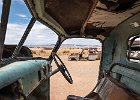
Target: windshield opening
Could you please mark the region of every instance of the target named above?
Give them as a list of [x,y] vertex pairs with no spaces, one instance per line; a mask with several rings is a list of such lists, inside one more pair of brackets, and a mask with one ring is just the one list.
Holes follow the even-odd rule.
[[[24,2],[25,1],[19,0],[13,0],[11,3],[10,13],[9,18],[7,29],[6,35],[5,42],[4,44],[6,45],[5,48],[5,52],[4,52],[6,56],[3,57],[6,58],[12,55],[12,53],[14,50],[16,46],[19,42],[25,31],[30,21],[32,16],[29,11],[27,7]],[[24,44],[24,46],[29,48],[31,51],[33,56],[36,57],[43,57],[48,58],[48,57],[50,54],[52,49],[56,43],[56,42],[58,38],[57,34],[50,29],[46,26],[37,21],[36,21],[27,38]],[[6,55],[9,49],[8,47],[10,47],[11,50],[10,54]],[[0,12],[1,14],[1,10]]]
[[[73,79],[73,84],[71,85],[65,80],[61,74],[62,73],[58,73],[51,77],[51,93],[50,91],[51,96],[51,100],[63,100],[70,94],[81,96],[84,96],[92,90],[95,86],[97,81],[98,75],[99,67],[101,52],[101,45],[100,41],[93,39],[75,38],[71,38],[73,39],[68,39],[63,42],[61,46],[57,52],[57,54],[62,60],[66,66],[71,75]],[[54,62],[52,64],[52,69],[56,69],[57,68]]]

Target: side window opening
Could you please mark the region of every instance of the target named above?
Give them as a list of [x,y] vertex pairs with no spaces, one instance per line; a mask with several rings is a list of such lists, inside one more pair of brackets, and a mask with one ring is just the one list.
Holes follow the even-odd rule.
[[[11,57],[14,51],[22,36],[27,26],[30,21],[31,17],[31,15],[27,7],[23,1],[21,0],[12,0],[11,2],[10,13],[9,15],[7,27],[5,40],[4,43],[3,58],[7,58]],[[19,51],[21,52],[17,55],[20,56],[32,56],[30,50],[26,47],[25,46]],[[0,0],[0,15],[2,12],[2,4],[3,6],[2,0]]]
[[[19,0],[13,0],[11,3],[10,13],[8,22],[6,35],[4,45],[4,51],[3,58],[7,58],[11,56],[12,56],[13,53],[16,47],[24,33],[30,21],[32,16],[29,11],[27,7],[24,2],[25,1]],[[32,56],[37,57],[48,57],[50,54],[52,49],[58,38],[57,34],[50,29],[44,25],[37,21],[36,21],[31,30],[22,48],[27,48],[31,51],[32,55]],[[0,0],[0,13],[1,15],[2,5],[2,0]],[[21,48],[20,53],[24,50],[22,49]],[[28,51],[26,50],[25,49],[23,54],[25,54],[25,51]],[[22,56],[20,55],[19,55],[17,56]]]
[[29,47],[32,52],[32,53],[34,57],[43,57],[48,58],[51,53],[51,52],[55,45],[58,39],[58,35],[53,31],[46,26],[37,21],[36,21],[31,31],[24,44],[24,46],[25,46]]
[[127,54],[128,60],[133,62],[140,63],[140,35],[136,35],[138,36],[134,36],[129,39],[128,43],[128,47]]

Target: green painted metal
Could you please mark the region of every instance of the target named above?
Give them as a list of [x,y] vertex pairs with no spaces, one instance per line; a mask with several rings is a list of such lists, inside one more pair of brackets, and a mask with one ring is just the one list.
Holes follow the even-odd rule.
[[123,22],[119,25],[111,32],[109,37],[106,38],[103,42],[103,53],[102,53],[103,55],[101,63],[101,69],[104,70],[109,70],[111,65],[115,63],[120,63],[128,65],[132,67],[139,68],[140,68],[138,63],[133,63],[129,61],[128,62],[127,55],[127,46],[129,37],[139,34],[140,34],[140,26],[137,27],[133,27],[132,23],[136,22],[140,25],[140,13],[137,13],[137,14]]
[[21,85],[22,83],[23,92],[27,97],[40,83],[43,79],[46,79],[46,75],[50,73],[48,72],[44,73],[43,68],[44,70],[44,66],[45,67],[47,71],[48,63],[46,60],[29,60],[25,61],[21,61],[15,62],[11,64],[5,66],[1,68],[0,69],[0,89],[16,81],[20,81]]
[[[140,34],[140,13],[137,13],[137,14],[131,17],[125,21],[123,22],[114,29],[110,34],[110,36],[105,39],[103,43],[103,52],[101,64],[101,68],[100,69],[104,71],[108,72],[113,64],[118,63],[128,66],[130,68],[124,68],[124,67],[119,65],[118,67],[114,66],[116,67],[111,70],[112,72],[113,70],[113,74],[111,74],[111,76],[123,85],[132,91],[140,95],[140,86],[139,88],[140,80],[140,72],[138,71],[140,68],[140,63],[136,63],[132,62],[127,59],[127,51],[128,41],[130,37]],[[137,23],[139,26],[134,27],[133,23]],[[135,70],[136,69],[138,70]]]
[[[39,78],[38,71],[36,71],[31,73],[27,75],[26,75],[21,78],[20,83],[22,84],[23,92],[27,97],[38,85],[39,85],[41,80]],[[44,77],[44,79],[45,79],[45,78]]]
[[113,72],[118,73],[125,76],[130,77],[130,78],[139,82],[140,82],[140,72],[135,70],[129,69],[122,66],[116,65],[118,66],[114,66],[114,68],[112,70]]
[[120,82],[126,87],[132,90],[138,94],[140,94],[140,90],[139,86],[140,82],[140,72],[138,71],[126,68],[122,67],[124,66],[119,66],[118,65],[114,66],[113,70],[112,68],[113,75],[112,75],[114,79],[118,78],[115,76],[119,76],[117,74],[121,75],[119,80],[118,81]]

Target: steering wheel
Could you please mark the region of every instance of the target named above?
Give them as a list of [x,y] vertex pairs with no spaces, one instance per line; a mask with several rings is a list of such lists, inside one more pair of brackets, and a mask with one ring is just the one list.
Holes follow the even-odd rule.
[[[71,85],[73,82],[72,78],[64,63],[62,61],[60,58],[56,53],[54,57],[54,61],[55,62],[58,68],[58,69],[62,74],[66,80],[67,80]],[[58,62],[60,62],[58,63]],[[59,64],[60,63],[60,64]]]

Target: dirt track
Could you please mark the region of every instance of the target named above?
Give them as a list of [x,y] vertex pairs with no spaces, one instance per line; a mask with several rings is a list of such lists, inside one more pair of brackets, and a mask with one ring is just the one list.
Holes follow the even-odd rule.
[[[64,78],[60,72],[59,72],[53,76],[51,78],[51,90],[50,92],[51,96],[51,100],[66,100],[66,97],[69,95],[73,95],[71,94],[75,95],[84,96],[90,92],[94,87],[97,81],[99,67],[98,67],[100,62],[99,60],[93,61],[68,61],[68,56],[64,55],[66,56],[60,56],[67,67],[67,68],[69,71],[73,79],[73,83],[74,82],[72,85],[67,82]],[[53,66],[56,66],[54,63]]]

